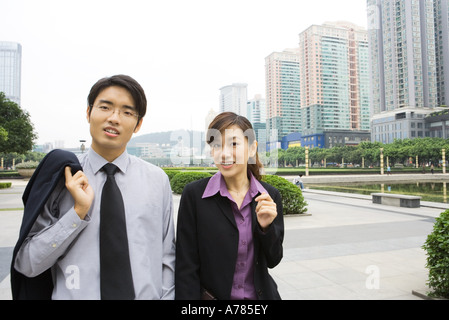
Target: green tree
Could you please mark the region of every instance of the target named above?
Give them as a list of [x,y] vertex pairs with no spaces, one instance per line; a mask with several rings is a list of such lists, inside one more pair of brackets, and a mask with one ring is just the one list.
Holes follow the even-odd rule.
[[6,141],[8,136],[8,132],[2,127],[0,125],[0,143],[4,142]]
[[[34,140],[37,138],[37,134],[34,132],[34,128],[31,122],[29,113],[21,109],[19,105],[12,101],[6,98],[4,93],[0,91],[0,129],[0,153],[6,153],[15,152],[19,154],[24,154],[31,150],[32,150]],[[4,136],[6,131],[6,137]]]

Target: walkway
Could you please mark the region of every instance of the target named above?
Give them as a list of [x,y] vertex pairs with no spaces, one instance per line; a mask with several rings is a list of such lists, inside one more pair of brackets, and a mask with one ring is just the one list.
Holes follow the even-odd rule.
[[[448,205],[422,202],[422,207],[417,209],[400,208],[373,204],[370,197],[314,190],[304,190],[304,196],[308,204],[308,216],[285,216],[284,259],[277,267],[270,271],[277,283],[283,299],[295,300],[374,299],[379,300],[390,299],[419,300],[420,298],[412,294],[412,290],[425,291],[427,278],[426,256],[421,247],[432,230],[435,217],[449,207]],[[0,299],[11,299],[9,273],[11,254],[16,241],[23,211],[20,197],[27,182],[13,180],[13,188],[0,191]],[[180,195],[174,195],[175,213],[179,204]]]

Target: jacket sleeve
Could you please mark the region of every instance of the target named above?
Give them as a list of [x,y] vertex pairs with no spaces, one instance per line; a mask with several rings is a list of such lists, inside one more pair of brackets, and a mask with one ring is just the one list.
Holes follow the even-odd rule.
[[45,205],[42,211],[36,220],[29,234],[22,244],[16,256],[14,263],[14,268],[27,277],[34,277],[42,273],[54,265],[60,256],[62,256],[75,238],[89,223],[85,220],[81,220],[74,210],[72,205],[67,211],[60,211],[60,201],[64,196],[69,197],[68,192],[65,192],[63,180],[55,189]]
[[197,230],[195,202],[194,189],[187,185],[184,189],[180,202],[178,213],[177,222],[176,253],[175,278],[175,300],[199,300],[201,288],[200,284],[199,267],[200,264],[198,251]]
[[267,263],[268,268],[273,268],[277,266],[281,261],[283,257],[284,222],[283,215],[282,199],[280,194],[278,190],[274,190],[270,194],[277,207],[277,215],[276,217],[266,232],[263,232],[259,226],[257,229],[257,234],[261,245],[261,249],[265,255]]

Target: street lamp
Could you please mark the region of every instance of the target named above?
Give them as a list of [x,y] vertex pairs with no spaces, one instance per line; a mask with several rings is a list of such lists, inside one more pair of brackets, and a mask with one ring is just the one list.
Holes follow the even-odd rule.
[[87,141],[85,140],[79,140],[81,144],[80,149],[83,154],[85,150],[85,145],[83,144]]
[[306,173],[305,171],[307,177],[308,175],[309,177],[309,148],[307,145],[305,148],[305,157]]
[[384,149],[382,148],[380,148],[380,163],[381,171],[381,175],[384,175],[384,157],[383,153]]
[[443,174],[446,174],[446,150],[444,149],[442,149],[442,162],[443,170]]

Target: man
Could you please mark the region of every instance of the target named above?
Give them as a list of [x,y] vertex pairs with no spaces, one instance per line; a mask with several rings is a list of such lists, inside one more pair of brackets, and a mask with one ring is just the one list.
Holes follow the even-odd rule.
[[[146,110],[146,99],[144,91],[136,81],[129,76],[119,75],[99,80],[92,88],[88,97],[87,117],[92,138],[92,145],[88,152],[78,158],[83,170],[72,174],[71,168],[65,167],[64,176],[53,191],[26,238],[20,246],[13,265],[16,271],[27,277],[37,277],[50,268],[53,280],[52,299],[174,299],[174,269],[175,249],[172,195],[168,178],[162,170],[127,153],[126,147],[133,134],[140,130]],[[112,295],[105,296],[103,275],[110,271],[102,257],[101,235],[102,224],[110,219],[103,218],[102,207],[104,202],[112,202],[116,199],[102,201],[103,186],[110,180],[106,167],[113,163],[115,171],[112,175],[120,192],[125,213],[124,230],[127,243],[126,249],[130,267],[130,296],[120,295],[123,290],[117,285],[113,290]],[[103,245],[108,249],[108,243],[103,239]],[[111,241],[117,239],[113,234]],[[123,279],[121,275],[115,278]],[[124,269],[118,271],[125,273]]]
[[299,175],[297,176],[299,177],[294,178],[293,183],[298,186],[299,186],[302,191],[304,189],[304,185],[303,182],[301,178],[302,178],[302,174],[301,174]]

